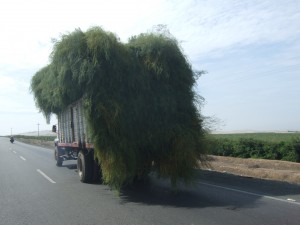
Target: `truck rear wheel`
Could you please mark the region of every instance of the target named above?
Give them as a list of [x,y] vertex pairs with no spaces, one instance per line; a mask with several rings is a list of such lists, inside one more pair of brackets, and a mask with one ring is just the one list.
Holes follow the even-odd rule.
[[54,157],[56,161],[56,166],[61,167],[63,162],[63,160],[60,156],[60,153],[57,146],[56,145],[54,153]]
[[78,153],[77,164],[77,168],[80,179],[81,182],[86,183],[91,181],[93,176],[93,158],[91,153],[87,154],[84,154],[83,150]]

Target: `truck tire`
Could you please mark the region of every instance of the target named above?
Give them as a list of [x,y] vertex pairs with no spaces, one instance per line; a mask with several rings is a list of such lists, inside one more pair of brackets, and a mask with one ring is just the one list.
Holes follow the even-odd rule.
[[54,153],[54,157],[56,161],[56,166],[61,167],[63,162],[63,160],[60,156],[60,153],[57,146],[56,145]]
[[77,168],[80,179],[81,182],[86,183],[90,182],[92,180],[93,174],[93,158],[91,153],[87,154],[84,154],[83,150],[78,153],[77,164]]

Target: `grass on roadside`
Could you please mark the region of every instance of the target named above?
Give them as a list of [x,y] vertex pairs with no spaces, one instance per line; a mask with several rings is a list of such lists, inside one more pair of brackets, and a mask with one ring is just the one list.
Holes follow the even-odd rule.
[[211,154],[221,156],[228,156],[242,158],[255,158],[266,159],[283,160],[295,162],[300,162],[300,133],[251,133],[249,134],[215,134],[211,135]]
[[[16,141],[22,142],[27,144],[39,146],[51,149],[54,149],[54,142],[55,136],[33,136],[19,135],[15,135],[13,136]],[[11,136],[3,136],[8,138]]]
[[55,137],[56,136],[34,136],[18,135],[14,135],[13,137],[16,139],[34,140],[47,141],[54,141]]
[[300,138],[300,132],[294,132],[296,133],[289,132],[291,133],[250,133],[230,134],[212,134],[212,137],[218,139],[227,139],[235,141],[237,141],[241,139],[252,139],[262,141],[266,141],[274,143],[287,142],[291,141],[294,139]]

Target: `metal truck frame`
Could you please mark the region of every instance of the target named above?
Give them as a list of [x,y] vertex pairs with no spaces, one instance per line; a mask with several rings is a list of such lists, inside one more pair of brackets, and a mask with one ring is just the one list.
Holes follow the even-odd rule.
[[100,166],[94,158],[94,147],[89,135],[86,118],[84,114],[83,101],[80,99],[67,107],[66,109],[57,115],[58,123],[58,131],[56,125],[54,125],[52,130],[57,133],[57,138],[55,141],[55,146],[54,157],[56,161],[56,166],[61,167],[64,161],[71,160],[77,160],[77,169],[81,182],[87,183],[93,181],[99,180],[100,176]]

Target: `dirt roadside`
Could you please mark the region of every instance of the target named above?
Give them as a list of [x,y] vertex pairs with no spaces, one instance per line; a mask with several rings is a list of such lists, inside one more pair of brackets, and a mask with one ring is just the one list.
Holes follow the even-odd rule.
[[203,169],[210,170],[225,173],[237,175],[245,177],[250,177],[271,180],[281,181],[300,185],[300,163],[289,162],[285,161],[274,160],[256,159],[245,159],[229,157],[215,156],[208,156],[209,164]]
[[[246,159],[229,157],[215,156],[208,156],[208,162],[206,166],[201,166],[202,169],[206,170],[210,170],[225,173],[232,174],[245,177],[250,177],[269,180],[273,180],[286,182],[300,185],[300,163],[289,162],[285,161],[274,160],[256,159]],[[23,142],[29,144],[35,145],[54,150],[54,141],[45,141],[26,139],[20,139],[17,141]]]
[[50,150],[54,150],[54,141],[45,141],[33,139],[18,138],[17,141],[32,145],[38,146],[50,149]]

